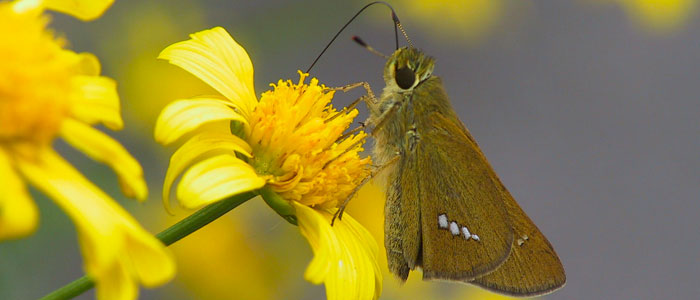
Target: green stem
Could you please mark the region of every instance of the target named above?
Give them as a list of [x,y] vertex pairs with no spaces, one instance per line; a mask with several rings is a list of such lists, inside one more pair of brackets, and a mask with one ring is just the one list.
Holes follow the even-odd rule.
[[41,300],[46,300],[50,299],[54,300],[59,299],[71,299],[80,295],[90,289],[94,287],[94,282],[91,278],[86,275],[72,282],[67,284],[60,288],[41,298]]
[[[209,205],[203,208],[161,232],[155,236],[167,246],[171,245],[215,220],[256,195],[252,193],[243,193]],[[62,300],[71,299],[81,294],[94,287],[94,281],[87,275],[86,275],[54,291],[39,300]]]
[[297,219],[294,207],[292,207],[289,201],[285,200],[275,192],[268,186],[265,186],[259,190],[260,194],[266,203],[283,218],[293,225],[297,225]]

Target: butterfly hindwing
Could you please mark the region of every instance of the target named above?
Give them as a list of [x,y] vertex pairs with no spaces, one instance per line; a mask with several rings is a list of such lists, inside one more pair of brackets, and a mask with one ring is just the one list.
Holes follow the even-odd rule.
[[515,236],[511,252],[506,262],[493,272],[477,278],[472,283],[491,290],[515,296],[535,296],[550,293],[564,285],[566,281],[564,269],[562,264],[550,243],[509,194],[507,190],[502,186],[504,193],[508,194],[505,204],[512,221]]

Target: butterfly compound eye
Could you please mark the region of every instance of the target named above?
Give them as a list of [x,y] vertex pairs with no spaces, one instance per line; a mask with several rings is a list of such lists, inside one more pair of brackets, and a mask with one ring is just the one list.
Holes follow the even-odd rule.
[[415,79],[415,74],[410,68],[406,67],[401,67],[396,70],[395,75],[395,80],[398,86],[403,89],[408,89],[413,86],[414,83],[416,78]]

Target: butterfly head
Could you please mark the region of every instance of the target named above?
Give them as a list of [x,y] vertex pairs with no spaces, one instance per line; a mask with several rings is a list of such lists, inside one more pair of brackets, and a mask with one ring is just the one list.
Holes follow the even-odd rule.
[[393,86],[401,90],[411,90],[425,80],[431,77],[434,67],[434,59],[413,47],[404,47],[395,51],[388,60],[384,72],[384,78],[387,86]]

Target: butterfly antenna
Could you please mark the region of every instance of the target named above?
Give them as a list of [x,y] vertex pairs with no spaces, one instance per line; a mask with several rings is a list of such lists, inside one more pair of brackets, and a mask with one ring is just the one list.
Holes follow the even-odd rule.
[[365,42],[359,37],[357,36],[353,36],[352,38],[355,42],[369,51],[374,54],[382,57],[388,60],[389,56],[378,51],[369,45]]
[[404,29],[397,16],[392,9],[392,18],[395,24],[396,47],[397,51],[399,47],[398,44],[398,37],[397,28],[401,31],[406,40],[410,47],[410,48],[414,48],[413,44],[411,40]]
[[[383,1],[376,1],[368,4],[363,7],[338,31],[330,41],[324,48],[312,63],[305,73],[309,73],[314,66],[331,45],[344,30],[350,24],[367,8],[376,4],[381,4],[387,7],[391,10],[392,14],[392,19],[394,23],[395,29],[395,36],[396,48],[399,49],[398,34],[398,28],[402,26],[400,24],[392,6],[387,3]],[[401,30],[406,38],[408,41],[408,39],[402,27]],[[410,39],[409,42],[410,45]]]

